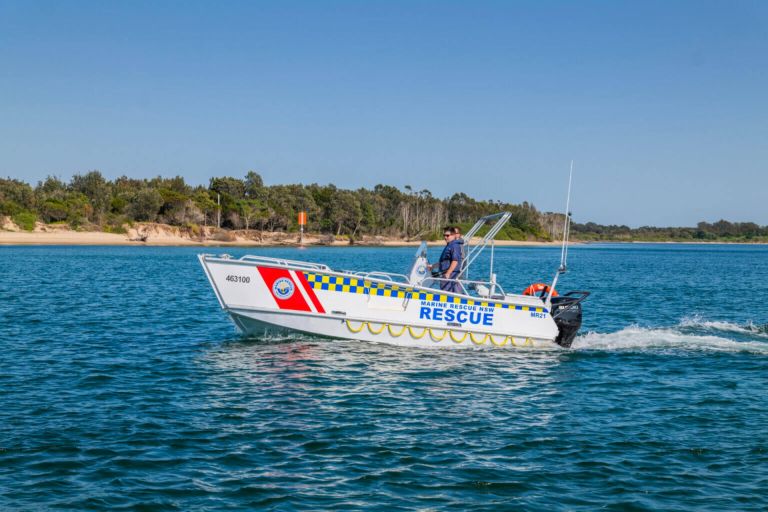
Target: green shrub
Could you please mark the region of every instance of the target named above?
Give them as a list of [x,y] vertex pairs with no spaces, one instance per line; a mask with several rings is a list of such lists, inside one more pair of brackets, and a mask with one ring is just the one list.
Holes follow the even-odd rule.
[[23,211],[23,210],[16,202],[8,200],[3,200],[1,195],[0,198],[0,215],[4,215],[11,216],[15,215]]
[[201,236],[202,232],[201,227],[197,224],[189,222],[187,222],[184,227],[187,229],[190,234],[197,237]]
[[43,201],[39,208],[39,211],[41,215],[42,221],[48,223],[62,221],[67,219],[69,212],[69,205],[63,200],[54,198],[50,198]]
[[103,227],[103,231],[107,233],[120,234],[125,234],[128,232],[127,231],[123,225],[119,224],[108,224]]
[[15,223],[24,230],[29,231],[33,231],[35,227],[35,223],[37,219],[36,214],[29,212],[22,212],[15,214],[12,218]]
[[[520,229],[516,227],[507,227],[504,231],[505,237],[503,238],[509,240],[522,241],[526,241],[527,237],[525,233]],[[497,238],[502,239],[501,236]]]

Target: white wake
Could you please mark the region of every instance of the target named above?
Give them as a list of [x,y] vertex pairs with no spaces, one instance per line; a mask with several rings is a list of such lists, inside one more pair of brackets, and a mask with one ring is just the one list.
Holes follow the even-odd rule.
[[764,326],[757,326],[751,323],[741,325],[723,321],[708,321],[698,317],[688,317],[682,319],[677,325],[669,327],[650,328],[633,325],[615,332],[607,333],[588,332],[577,337],[573,344],[572,348],[576,350],[632,350],[659,349],[725,352],[744,352],[768,355],[768,329]]
[[681,320],[679,325],[684,328],[703,329],[744,334],[750,336],[768,339],[768,325],[758,326],[751,322],[741,325],[725,321],[708,321],[698,315],[689,317],[686,317]]

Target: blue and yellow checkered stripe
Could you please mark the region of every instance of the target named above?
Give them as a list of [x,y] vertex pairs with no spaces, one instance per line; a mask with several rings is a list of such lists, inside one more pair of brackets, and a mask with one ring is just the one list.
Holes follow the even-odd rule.
[[350,277],[344,277],[310,273],[305,273],[307,280],[313,289],[349,293],[374,295],[397,298],[409,298],[420,300],[490,307],[502,309],[511,309],[544,313],[548,311],[542,307],[516,305],[494,302],[479,301],[437,293],[423,292],[416,292],[412,287],[381,283]]

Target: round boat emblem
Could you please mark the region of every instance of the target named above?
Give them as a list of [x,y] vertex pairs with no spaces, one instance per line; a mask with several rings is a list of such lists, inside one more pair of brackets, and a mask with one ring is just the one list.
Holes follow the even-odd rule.
[[286,278],[278,278],[274,283],[272,287],[273,292],[276,297],[282,300],[286,300],[292,296],[294,292],[294,284],[290,279]]
[[417,273],[420,275],[422,275],[426,274],[426,267],[425,265],[421,265],[417,267]]

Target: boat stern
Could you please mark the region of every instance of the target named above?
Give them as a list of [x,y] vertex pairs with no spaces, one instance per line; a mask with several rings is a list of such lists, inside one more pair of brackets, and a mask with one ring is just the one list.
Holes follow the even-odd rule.
[[551,315],[557,326],[559,332],[555,342],[559,345],[565,348],[570,348],[582,324],[582,303],[590,293],[585,291],[573,291],[560,296],[551,298]]

